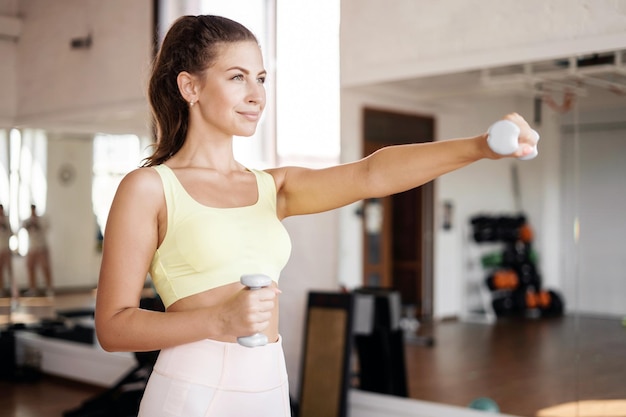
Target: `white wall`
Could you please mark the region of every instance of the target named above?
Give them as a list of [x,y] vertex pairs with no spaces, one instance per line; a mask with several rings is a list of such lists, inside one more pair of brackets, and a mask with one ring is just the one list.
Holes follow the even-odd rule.
[[[48,203],[46,215],[50,222],[49,239],[53,270],[56,288],[75,288],[96,287],[101,259],[97,246],[97,226],[92,203],[93,155],[93,146],[92,135],[68,134],[50,134],[48,138]],[[74,180],[65,183],[59,179],[60,171],[66,167],[75,171]]]
[[341,78],[343,87],[363,85],[368,83],[477,69],[493,66],[572,55],[581,52],[602,51],[623,47],[626,30],[626,6],[623,1],[605,0],[528,0],[524,1],[508,0],[449,0],[441,3],[428,0],[394,0],[392,8],[389,2],[378,0],[342,0],[341,45]]
[[281,275],[279,284],[282,292],[280,296],[280,331],[283,338],[283,343],[289,378],[290,390],[294,398],[298,398],[299,394],[301,355],[303,345],[304,327],[306,316],[307,296],[309,291],[338,291],[337,268],[337,257],[338,219],[337,212],[328,212],[320,214],[288,218],[284,222],[292,241],[292,252],[290,260]]
[[11,126],[11,121],[15,118],[16,96],[16,78],[15,55],[16,47],[14,42],[4,40],[0,40],[0,54],[3,58],[0,62],[0,91],[3,91],[0,95],[0,126]]
[[[623,239],[626,234],[626,222],[623,218],[626,201],[626,163],[626,124],[618,131],[602,130],[580,133],[578,144],[579,154],[575,167],[568,166],[568,171],[573,173],[577,171],[577,179],[568,185],[578,190],[577,216],[580,224],[580,239],[576,252],[578,261],[567,280],[565,288],[568,299],[577,311],[603,315],[609,314],[619,318],[626,316],[626,246]],[[571,147],[564,143],[566,152],[573,156]]]
[[16,110],[17,78],[16,69],[17,37],[21,29],[21,20],[12,16],[15,12],[16,6],[6,0],[0,1],[0,54],[1,58],[0,63],[0,104],[0,126],[10,127],[15,116]]
[[[563,185],[560,197],[563,202],[562,229],[561,235],[564,246],[561,256],[564,271],[563,286],[565,297],[572,309],[587,314],[612,315],[618,317],[626,316],[626,304],[623,299],[626,292],[625,266],[626,248],[623,237],[626,232],[626,223],[623,216],[623,208],[626,204],[626,164],[626,110],[620,110],[579,114],[573,113],[566,119],[561,150],[563,157]],[[574,224],[577,218],[579,226],[579,240],[575,241]]]
[[[147,113],[145,93],[152,48],[152,0],[113,0],[103,1],[61,0],[25,0],[20,2],[20,14],[23,24],[22,32],[17,47],[17,105],[16,124],[79,130],[81,121],[94,127],[99,119],[117,120],[121,122],[128,112]],[[86,36],[92,34],[92,46],[87,49],[72,49],[69,44],[73,38]],[[144,121],[140,119],[136,124],[147,131]]]

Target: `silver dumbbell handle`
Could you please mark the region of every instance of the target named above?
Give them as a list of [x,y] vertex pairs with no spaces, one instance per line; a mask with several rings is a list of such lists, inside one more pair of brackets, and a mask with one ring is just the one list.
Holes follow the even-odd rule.
[[[508,120],[500,120],[496,122],[489,128],[487,141],[491,149],[495,152],[502,155],[508,155],[516,151],[519,145],[518,139],[520,132],[520,128],[514,123]],[[539,153],[536,144],[532,152],[525,156],[518,158],[522,160],[527,160],[535,158]],[[539,134],[534,130],[531,131],[536,135],[537,141],[539,140]]]
[[[271,278],[262,274],[248,274],[241,276],[240,280],[241,284],[247,287],[251,290],[256,290],[271,285]],[[261,333],[256,333],[256,334],[249,336],[238,337],[237,340],[240,345],[247,347],[252,347],[263,346],[267,344],[268,340],[267,336]]]

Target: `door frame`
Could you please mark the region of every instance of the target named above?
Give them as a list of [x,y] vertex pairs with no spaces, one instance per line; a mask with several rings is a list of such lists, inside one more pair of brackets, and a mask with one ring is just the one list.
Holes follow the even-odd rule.
[[[434,141],[435,125],[435,120],[433,116],[371,107],[363,107],[362,112],[362,141],[363,157],[380,148],[391,145]],[[434,312],[433,300],[434,276],[434,180],[419,187],[421,203],[419,214],[421,235],[416,236],[420,243],[419,264],[420,264],[419,303],[416,313],[420,319],[431,319]],[[380,238],[383,243],[380,252],[380,259],[382,263],[377,270],[380,275],[379,287],[393,287],[393,256],[391,252],[394,237],[392,231],[392,196],[379,199],[383,210],[382,227]],[[363,213],[364,213],[362,234],[363,238],[363,248],[362,265],[363,269],[362,286],[369,286],[368,278],[372,268],[368,260],[369,241],[367,235],[365,214],[368,202],[364,200]],[[378,118],[374,123],[374,133],[372,133],[372,117]]]

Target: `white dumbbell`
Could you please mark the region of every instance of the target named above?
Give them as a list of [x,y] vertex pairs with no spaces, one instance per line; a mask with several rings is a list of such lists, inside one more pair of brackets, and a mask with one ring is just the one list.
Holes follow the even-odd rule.
[[[247,287],[251,290],[256,290],[271,285],[271,278],[262,274],[249,274],[241,276],[240,280],[241,284]],[[237,340],[240,345],[247,347],[252,347],[263,346],[268,343],[268,339],[266,335],[261,333],[257,333],[250,336],[238,337]]]
[[[496,122],[489,128],[487,141],[491,149],[498,154],[507,155],[516,151],[519,145],[518,140],[520,132],[520,128],[514,123],[508,120],[500,120]],[[538,154],[537,144],[534,145],[533,152],[525,156],[518,158],[522,160],[527,160],[535,158]],[[539,134],[534,130],[531,131],[536,135],[536,140],[539,141]]]

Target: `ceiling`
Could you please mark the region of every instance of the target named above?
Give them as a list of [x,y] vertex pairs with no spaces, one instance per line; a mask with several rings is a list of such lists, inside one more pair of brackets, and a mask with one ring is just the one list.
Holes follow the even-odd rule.
[[472,71],[402,80],[377,84],[359,88],[359,90],[401,98],[433,103],[479,96],[519,96],[541,98],[545,104],[559,110],[564,110],[569,105],[576,103],[583,109],[589,109],[626,107],[626,49],[604,53],[517,64]]

